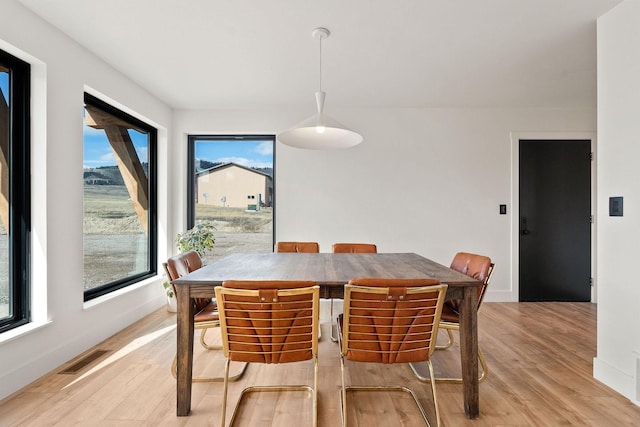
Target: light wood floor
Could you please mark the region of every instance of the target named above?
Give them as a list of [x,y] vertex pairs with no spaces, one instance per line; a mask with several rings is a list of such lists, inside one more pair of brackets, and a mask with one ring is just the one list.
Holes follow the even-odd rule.
[[[490,367],[489,378],[480,385],[481,419],[471,421],[464,417],[460,384],[438,384],[438,396],[443,426],[640,426],[640,408],[592,378],[592,365],[596,344],[596,306],[586,303],[485,303],[480,314],[480,342]],[[0,426],[216,426],[220,424],[222,383],[197,383],[193,385],[192,414],[188,417],[176,417],[175,381],[168,371],[175,351],[175,316],[161,309],[102,343],[85,355],[97,349],[106,350],[105,354],[74,374],[60,373],[83,357],[77,358],[0,403]],[[304,393],[287,393],[247,399],[236,425],[257,426],[300,426],[309,421],[310,398]],[[404,396],[384,393],[373,396],[367,393],[349,396],[354,408],[349,415],[350,426],[401,426],[420,425],[417,411]],[[323,305],[322,339],[320,349],[319,426],[335,426],[340,424],[339,396],[340,368],[337,345],[329,340],[328,311],[326,301]],[[409,367],[404,365],[382,366],[347,363],[348,384],[400,384],[415,389],[429,416],[433,419],[432,399],[429,387],[415,379]],[[286,365],[250,366],[242,380],[230,384],[228,421],[241,389],[248,384],[312,383],[312,363]],[[196,343],[195,374],[222,374],[223,359],[217,352],[205,351]],[[458,347],[437,352],[433,360],[439,373],[456,374]]]

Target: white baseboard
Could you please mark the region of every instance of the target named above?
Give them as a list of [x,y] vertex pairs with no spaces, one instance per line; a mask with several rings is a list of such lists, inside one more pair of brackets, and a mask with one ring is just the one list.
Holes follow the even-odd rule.
[[640,406],[640,402],[636,400],[635,391],[636,389],[634,376],[626,373],[613,366],[599,358],[595,357],[593,361],[593,374],[594,378],[626,397],[633,403]]
[[484,302],[517,302],[517,300],[514,300],[514,294],[510,291],[494,291],[489,288],[486,292],[484,299]]

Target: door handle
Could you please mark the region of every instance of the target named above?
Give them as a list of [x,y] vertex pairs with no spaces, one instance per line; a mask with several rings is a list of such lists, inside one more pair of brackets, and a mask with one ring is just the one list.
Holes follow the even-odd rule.
[[521,220],[521,227],[520,231],[521,235],[528,235],[530,234],[530,230],[527,227],[527,219],[526,217],[522,217]]

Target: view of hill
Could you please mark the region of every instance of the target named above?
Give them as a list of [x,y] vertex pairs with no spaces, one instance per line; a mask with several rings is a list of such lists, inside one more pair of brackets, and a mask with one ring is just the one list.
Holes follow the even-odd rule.
[[199,167],[195,167],[197,171],[206,170],[223,164],[225,163],[219,162],[211,162],[207,160],[204,160],[200,159],[199,162]]
[[[85,168],[83,177],[85,185],[124,185],[123,179],[117,166],[102,166],[95,168]],[[205,160],[200,160],[200,165],[199,170],[204,170],[224,164],[220,162],[212,162]],[[250,168],[258,171],[273,177],[273,168]],[[148,163],[143,163],[142,166],[147,174]]]
[[[97,168],[84,168],[84,173],[83,175],[84,183],[88,185],[125,185],[121,174],[117,166],[102,166]],[[141,163],[146,174],[148,170],[148,163]]]

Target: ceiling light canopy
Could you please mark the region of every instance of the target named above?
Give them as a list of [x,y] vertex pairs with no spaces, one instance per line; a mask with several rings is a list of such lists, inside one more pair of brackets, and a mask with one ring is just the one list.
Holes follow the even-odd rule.
[[319,91],[315,92],[317,108],[317,113],[288,130],[281,133],[277,137],[279,141],[286,145],[299,148],[308,149],[339,149],[352,147],[360,143],[363,139],[361,135],[347,128],[323,112],[325,98],[326,94],[322,90],[322,39],[329,37],[330,33],[328,29],[320,27],[313,30],[312,35],[314,38],[319,40],[320,56]]

